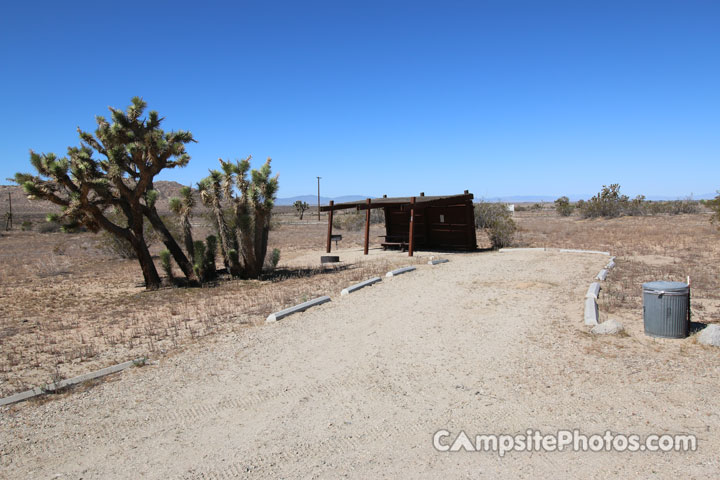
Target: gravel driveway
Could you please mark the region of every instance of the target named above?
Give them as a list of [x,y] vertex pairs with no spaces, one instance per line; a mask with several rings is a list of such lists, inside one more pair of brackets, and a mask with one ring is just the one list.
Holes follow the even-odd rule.
[[[262,325],[229,337],[208,338],[154,365],[131,369],[89,388],[0,410],[0,475],[9,478],[291,478],[464,477],[587,478],[630,477],[657,478],[709,478],[718,474],[720,392],[716,365],[698,365],[692,357],[675,356],[633,338],[592,338],[582,324],[583,296],[606,256],[533,251],[449,255],[450,263],[426,266],[347,296],[332,291],[333,302],[273,324]],[[699,451],[678,453],[509,452],[502,458],[491,452],[438,452],[433,447],[433,434],[440,429],[471,435],[497,433],[521,434],[532,428],[546,433],[576,428],[585,433],[696,433]]]

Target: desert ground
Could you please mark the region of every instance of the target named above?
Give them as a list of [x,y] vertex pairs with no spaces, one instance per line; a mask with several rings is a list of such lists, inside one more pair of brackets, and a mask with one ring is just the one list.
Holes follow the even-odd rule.
[[[10,478],[126,478],[321,477],[415,476],[604,478],[614,476],[713,478],[718,473],[719,350],[697,344],[694,335],[684,340],[657,340],[643,335],[640,284],[646,280],[692,280],[693,321],[720,323],[720,280],[715,269],[720,257],[720,235],[706,214],[589,220],[559,217],[549,210],[516,213],[518,246],[607,250],[617,257],[617,265],[604,284],[600,299],[601,320],[615,318],[624,322],[625,336],[593,336],[582,321],[584,291],[608,257],[552,251],[480,251],[467,254],[382,252],[375,244],[368,257],[361,256],[361,232],[339,230],[341,266],[320,268],[326,226],[309,215],[300,223],[291,212],[279,212],[270,243],[283,251],[278,270],[259,281],[223,281],[204,289],[171,288],[144,292],[136,262],[115,258],[100,248],[95,235],[13,231],[3,235],[0,274],[0,393],[4,395],[141,356],[150,362],[94,383],[0,409],[0,474]],[[512,452],[500,459],[495,453],[439,453],[432,448],[432,434],[440,429],[471,434],[521,433],[530,428],[548,431],[579,428],[583,433],[692,433],[699,439],[697,452],[651,453]],[[271,324],[263,324],[268,313],[326,293],[333,302]],[[341,288],[410,263],[419,269],[341,298]],[[451,262],[435,266],[425,264],[431,255],[447,257]],[[482,247],[488,246],[482,232],[477,233]],[[372,226],[373,240],[382,227]]]

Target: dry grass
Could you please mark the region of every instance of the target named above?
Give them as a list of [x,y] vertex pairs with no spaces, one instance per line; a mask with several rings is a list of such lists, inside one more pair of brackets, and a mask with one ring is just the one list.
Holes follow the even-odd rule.
[[517,239],[518,245],[602,250],[609,251],[617,257],[616,266],[603,286],[603,292],[600,299],[600,310],[608,314],[617,314],[627,318],[642,319],[642,306],[641,283],[657,280],[686,281],[687,277],[691,277],[693,320],[707,323],[720,322],[720,278],[717,272],[717,266],[720,262],[720,232],[709,222],[710,214],[667,215],[648,217],[624,217],[613,219],[582,219],[574,217],[561,218],[554,213],[545,212],[518,212],[516,216],[520,229]]
[[[0,396],[47,382],[56,376],[65,378],[140,356],[156,356],[177,350],[187,343],[208,335],[238,330],[263,321],[270,313],[316,296],[337,293],[349,284],[381,274],[409,261],[404,255],[336,267],[299,266],[292,259],[309,252],[324,253],[326,226],[305,222],[301,225],[282,225],[283,220],[293,220],[283,215],[271,235],[270,248],[281,248],[282,256],[278,270],[257,281],[222,279],[214,285],[200,289],[168,288],[154,292],[143,291],[141,273],[135,261],[113,258],[98,248],[98,236],[86,233],[76,234],[24,232],[14,231],[2,236],[0,276]],[[360,245],[362,234],[341,232],[344,236],[341,247],[346,248]]]
[[[97,237],[91,234],[36,233],[15,231],[2,236],[0,247],[0,396],[49,381],[53,377],[68,377],[140,356],[156,356],[177,350],[201,337],[244,329],[262,321],[269,313],[319,295],[337,294],[343,287],[408,263],[405,254],[333,268],[301,265],[298,259],[323,255],[326,231],[325,216],[319,224],[316,216],[306,215],[301,223],[292,211],[276,215],[269,248],[281,248],[280,269],[260,281],[223,280],[206,289],[168,289],[146,293],[141,286],[142,276],[135,261],[112,258],[97,248]],[[617,258],[617,266],[604,286],[600,308],[605,313],[641,321],[640,284],[645,281],[662,279],[683,280],[689,275],[693,280],[693,311],[696,321],[720,322],[720,280],[715,270],[720,254],[720,233],[710,225],[706,214],[665,217],[630,217],[608,220],[582,220],[575,217],[563,218],[546,211],[515,213],[520,229],[517,239],[520,245],[610,250]],[[340,248],[361,247],[363,232],[334,230],[343,235]],[[490,245],[484,234],[478,231],[478,242],[482,248]],[[372,240],[382,233],[383,226],[372,226]],[[203,226],[199,224],[197,235],[203,236]]]

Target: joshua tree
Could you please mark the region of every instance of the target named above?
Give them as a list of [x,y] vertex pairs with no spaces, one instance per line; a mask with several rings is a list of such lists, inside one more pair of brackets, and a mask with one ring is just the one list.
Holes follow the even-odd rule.
[[231,232],[226,221],[223,210],[223,201],[227,196],[228,191],[232,196],[232,189],[225,186],[228,181],[220,171],[211,170],[210,175],[197,184],[200,192],[202,201],[207,207],[211,209],[215,217],[216,228],[220,240],[219,244],[221,253],[226,267],[233,276],[238,276],[241,272],[237,254],[237,248],[233,248],[236,242],[231,240]]
[[[15,182],[22,185],[28,197],[46,200],[60,206],[62,213],[51,219],[61,220],[67,225],[82,225],[95,232],[102,229],[129,242],[135,251],[148,289],[157,289],[160,284],[160,278],[149,252],[143,229],[144,218],[148,219],[187,278],[193,282],[196,278],[192,265],[161,220],[154,205],[157,194],[153,189],[153,179],[163,170],[187,165],[190,158],[185,149],[186,144],[194,141],[192,134],[186,131],[164,132],[160,127],[162,120],[156,111],[150,111],[146,118],[141,118],[147,105],[141,98],[135,97],[126,112],[110,107],[111,121],[97,116],[97,128],[94,135],[78,129],[81,142],[80,147],[69,147],[67,157],[59,158],[53,154],[30,153],[30,160],[38,175],[19,173],[15,175]],[[110,209],[120,212],[121,221],[112,221],[106,213]]]
[[[199,183],[203,202],[213,210],[219,234],[221,238],[220,246],[225,248],[224,256],[229,264],[231,273],[246,278],[257,278],[261,273],[267,251],[268,236],[270,227],[270,219],[278,184],[277,176],[271,177],[270,159],[258,170],[250,170],[250,157],[243,160],[234,162],[220,160],[222,172],[212,170],[209,176]],[[227,224],[223,211],[223,201],[230,203],[235,217],[233,226]]]
[[309,204],[306,202],[299,200],[295,202],[294,201],[294,206],[299,214],[299,219],[302,220],[304,215],[304,211],[305,211],[309,208]]
[[559,215],[564,216],[569,216],[572,214],[574,207],[570,202],[568,196],[562,196],[554,201],[555,207]]

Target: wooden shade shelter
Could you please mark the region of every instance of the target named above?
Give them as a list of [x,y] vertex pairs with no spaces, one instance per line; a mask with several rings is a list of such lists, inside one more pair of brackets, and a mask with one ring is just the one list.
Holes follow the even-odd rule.
[[410,257],[416,249],[459,250],[473,250],[477,248],[476,233],[474,218],[473,195],[466,190],[463,194],[446,196],[426,196],[422,193],[416,197],[387,197],[335,204],[331,200],[327,206],[321,206],[320,211],[328,212],[327,253],[331,251],[333,211],[348,209],[364,210],[366,214],[364,234],[364,253],[368,255],[369,241],[370,209],[380,208],[384,209],[386,234],[384,236],[383,248],[394,247],[407,248]]

